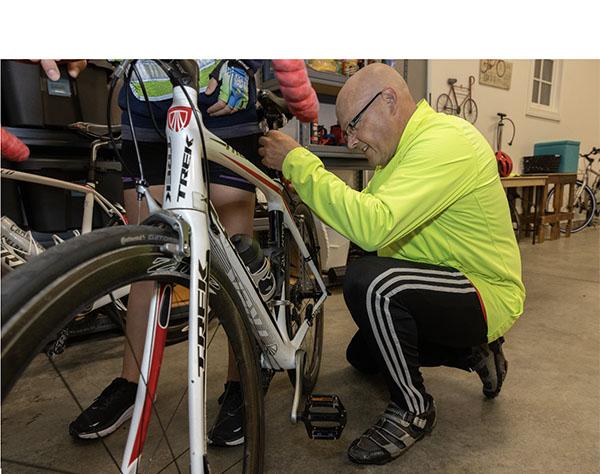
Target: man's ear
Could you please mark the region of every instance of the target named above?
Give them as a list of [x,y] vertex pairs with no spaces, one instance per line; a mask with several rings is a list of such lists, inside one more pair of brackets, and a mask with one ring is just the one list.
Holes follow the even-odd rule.
[[391,116],[395,114],[398,108],[399,103],[397,91],[394,88],[388,87],[382,91],[382,98],[390,112]]

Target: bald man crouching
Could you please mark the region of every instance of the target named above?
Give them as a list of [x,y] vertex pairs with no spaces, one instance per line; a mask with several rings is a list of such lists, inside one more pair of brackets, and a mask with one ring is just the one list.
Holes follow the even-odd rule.
[[378,421],[349,446],[348,455],[353,462],[365,464],[384,464],[400,456],[413,444],[431,432],[436,422],[436,408],[433,397],[426,390],[419,367],[444,365],[477,372],[483,384],[483,394],[488,398],[496,398],[504,381],[508,365],[502,349],[505,334],[522,312],[525,292],[521,279],[520,257],[513,231],[507,202],[499,177],[494,153],[481,134],[471,124],[457,117],[435,113],[424,99],[415,104],[402,77],[392,67],[374,63],[350,77],[340,92],[335,106],[338,120],[347,135],[348,147],[360,149],[376,172],[364,191],[355,191],[323,167],[322,161],[284,133],[272,131],[258,141],[264,165],[282,171],[302,199],[324,222],[367,251],[377,251],[377,255],[360,258],[347,267],[343,297],[359,329],[347,348],[347,360],[361,372],[382,372],[390,392],[390,402]]

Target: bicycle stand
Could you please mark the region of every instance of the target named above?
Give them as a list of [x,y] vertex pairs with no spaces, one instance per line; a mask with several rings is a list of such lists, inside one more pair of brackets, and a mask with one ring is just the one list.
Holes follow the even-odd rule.
[[291,421],[295,424],[298,421],[302,421],[306,428],[309,438],[316,440],[332,440],[339,439],[346,424],[347,414],[345,409],[340,399],[337,395],[317,395],[311,394],[307,396],[303,412],[298,412],[298,407],[300,396],[302,392],[302,375],[304,371],[305,353],[303,350],[298,350],[295,355],[296,363],[296,378],[294,398],[292,409]]

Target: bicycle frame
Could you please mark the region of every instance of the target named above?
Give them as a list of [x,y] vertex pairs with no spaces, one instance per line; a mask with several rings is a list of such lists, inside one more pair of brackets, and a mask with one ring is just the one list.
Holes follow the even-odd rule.
[[[81,235],[92,231],[93,209],[95,203],[99,205],[106,214],[110,216],[117,216],[123,224],[127,224],[127,220],[121,211],[95,189],[95,183],[89,181],[84,185],[39,175],[5,168],[0,169],[2,178],[42,185],[83,193],[85,194],[82,222]],[[95,140],[92,144],[92,160],[94,163],[98,148],[109,143],[103,140]]]
[[118,209],[108,200],[92,187],[88,184],[84,185],[60,180],[39,175],[3,168],[1,168],[0,172],[3,178],[43,185],[83,193],[86,195],[84,203],[84,207],[81,231],[81,235],[90,232],[92,229],[93,207],[94,203],[98,204],[107,215],[117,215],[123,224],[127,224],[127,220]]
[[[317,314],[327,295],[325,286],[294,222],[293,217],[283,197],[283,188],[203,126],[200,112],[196,106],[197,91],[187,86],[174,86],[172,105],[168,112],[167,129],[168,158],[162,211],[153,201],[147,188],[141,189],[147,197],[152,212],[148,222],[165,221],[179,232],[179,248],[169,248],[175,257],[189,257],[190,265],[189,341],[188,348],[188,390],[190,429],[190,451],[191,473],[204,472],[206,447],[205,432],[205,337],[208,322],[209,266],[211,259],[216,259],[221,263],[238,294],[262,352],[263,367],[280,370],[297,368],[299,348],[312,318],[306,319],[292,340],[288,337],[285,318],[285,301],[264,302],[240,257],[229,240],[208,199],[202,164],[202,136],[205,141],[207,158],[232,170],[252,183],[266,195],[269,212],[282,216],[282,226],[289,230],[301,253],[315,277],[322,293],[313,308],[312,317]],[[150,416],[161,362],[168,317],[169,291],[161,285],[156,285],[152,299],[138,392],[126,449],[123,457],[122,470],[125,474],[135,472],[147,426],[143,421]],[[296,395],[293,410],[298,405]],[[212,225],[207,223],[212,215]]]
[[468,90],[463,99],[459,104],[456,93],[455,88],[453,83],[450,84],[450,91],[449,91],[452,95],[457,106],[457,109],[460,110],[460,109],[467,100],[471,99],[471,88],[475,81],[475,79],[473,76],[469,76],[469,84],[468,88],[462,88]]

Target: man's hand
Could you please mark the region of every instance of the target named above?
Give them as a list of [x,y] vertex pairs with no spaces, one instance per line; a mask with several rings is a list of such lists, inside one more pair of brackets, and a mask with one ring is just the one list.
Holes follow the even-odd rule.
[[68,71],[69,75],[73,78],[77,77],[81,71],[85,69],[87,65],[87,60],[47,60],[33,59],[35,60],[28,60],[33,63],[40,63],[46,74],[51,80],[56,81],[60,78],[58,63],[67,63]]
[[262,163],[267,167],[281,171],[284,160],[288,153],[292,150],[302,146],[292,138],[282,132],[270,130],[265,136],[259,138],[259,145],[258,154],[263,158]]
[[218,101],[206,110],[212,116],[218,116],[229,115],[247,107],[249,95],[248,91],[249,79],[247,72],[240,66],[234,62],[226,61],[222,61],[210,75],[211,79],[206,89],[205,94],[210,95],[215,91],[219,84],[221,85]]

